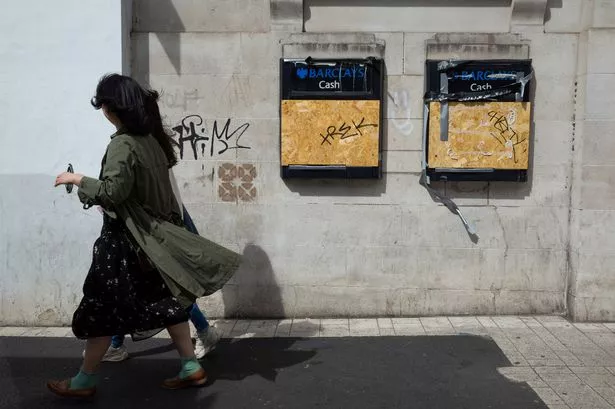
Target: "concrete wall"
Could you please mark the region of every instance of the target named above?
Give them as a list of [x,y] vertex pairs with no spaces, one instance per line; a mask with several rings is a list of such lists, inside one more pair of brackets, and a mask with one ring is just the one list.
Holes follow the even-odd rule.
[[[136,1],[136,20],[133,40],[135,76],[163,91],[163,109],[170,126],[198,119],[202,136],[230,120],[230,130],[240,129],[241,144],[251,148],[220,152],[220,143],[195,155],[187,148],[177,172],[186,202],[203,234],[245,253],[247,262],[225,290],[202,301],[211,315],[290,316],[553,313],[565,311],[568,271],[569,222],[577,58],[583,1],[509,1],[446,1],[371,1],[349,2],[332,0],[280,1],[209,1],[200,8],[188,0]],[[467,55],[468,45],[490,44],[500,38],[511,44],[528,44],[536,72],[534,110],[535,134],[530,182],[526,184],[494,183],[449,183],[436,186],[460,204],[466,217],[477,224],[480,240],[471,242],[458,218],[433,200],[419,184],[422,121],[423,65],[427,51],[425,44],[439,32],[459,33],[436,40],[451,43],[455,58]],[[283,181],[279,175],[278,59],[282,57],[329,56],[359,56],[383,51],[388,70],[387,87],[385,177],[380,181]],[[513,49],[504,47],[504,57],[511,55]],[[497,36],[477,33],[518,33]]]
[[[177,173],[185,202],[203,235],[244,253],[246,261],[230,284],[220,292],[200,301],[211,316],[369,316],[392,315],[560,313],[570,311],[577,320],[611,319],[614,309],[610,228],[613,223],[612,161],[613,63],[609,45],[614,43],[615,0],[411,0],[360,1],[328,0],[134,0],[131,71],[139,79],[162,91],[162,110],[170,127],[195,124],[196,136],[218,136],[194,152],[187,142]],[[95,17],[56,21],[45,32],[45,43],[32,35],[42,24],[14,24],[17,16],[38,7],[16,6],[13,17],[4,15],[2,29],[25,34],[3,36],[1,51],[16,59],[12,75],[22,83],[11,88],[11,105],[1,106],[5,120],[0,181],[7,195],[0,197],[0,261],[1,321],[12,323],[66,323],[79,295],[99,221],[95,214],[82,212],[74,197],[50,188],[54,175],[68,160],[91,173],[96,170],[108,126],[86,104],[99,73],[120,69],[122,58],[120,12],[89,1],[87,14]],[[423,66],[427,53],[445,52],[456,58],[495,49],[504,58],[529,52],[535,71],[532,160],[529,183],[447,183],[434,186],[459,203],[465,216],[476,225],[481,239],[471,242],[458,218],[433,200],[418,183],[421,161]],[[385,173],[382,180],[282,180],[279,175],[279,57],[304,57],[311,56],[362,56],[368,53],[382,54],[387,64],[385,126]],[[57,50],[45,60],[45,66],[78,70],[45,84],[53,89],[43,95],[63,101],[50,104],[30,81],[41,78],[41,69],[35,66],[24,76],[27,59],[46,55],[44,49]],[[68,55],[61,37],[78,31],[78,47],[71,45]],[[39,136],[53,128],[55,138]],[[83,94],[66,99],[67,91]],[[75,4],[70,10],[87,13]],[[90,24],[105,18],[108,24]],[[104,35],[89,28],[105,29]]]
[[615,106],[615,57],[613,53],[615,37],[615,1],[594,1],[593,8],[589,8],[584,15],[584,28],[580,38],[582,46],[579,53],[577,77],[578,91],[576,111],[576,128],[574,142],[574,174],[571,199],[571,235],[570,249],[571,269],[568,305],[571,313],[577,320],[615,320],[615,248],[614,244],[615,218],[615,161],[613,157],[615,136],[614,120]]
[[68,162],[72,162],[76,170],[96,175],[112,128],[100,113],[94,110],[89,103],[100,76],[107,72],[122,71],[122,18],[129,11],[130,1],[124,4],[119,0],[62,0],[51,2],[21,0],[17,2],[4,2],[0,19],[0,86],[3,96],[0,100],[0,141],[0,323],[55,325],[69,322],[81,294],[81,287],[89,265],[92,243],[100,229],[100,214],[83,211],[74,194],[70,196],[62,189],[53,189],[55,176],[66,169]]

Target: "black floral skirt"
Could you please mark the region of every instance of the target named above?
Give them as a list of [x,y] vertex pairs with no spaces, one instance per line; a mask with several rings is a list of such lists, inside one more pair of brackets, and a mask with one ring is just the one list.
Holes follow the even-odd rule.
[[189,317],[188,313],[171,293],[157,270],[144,268],[129,238],[129,233],[123,221],[114,219],[105,214],[101,235],[94,244],[92,263],[83,287],[84,296],[73,316],[72,329],[77,338],[84,339],[95,337],[130,334],[134,340],[144,339],[154,335],[166,327],[187,321]]

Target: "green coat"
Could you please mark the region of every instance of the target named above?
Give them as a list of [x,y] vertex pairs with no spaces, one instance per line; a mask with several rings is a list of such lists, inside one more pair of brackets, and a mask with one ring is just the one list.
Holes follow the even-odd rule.
[[181,211],[174,195],[169,177],[168,161],[163,151],[154,137],[133,136],[119,131],[112,136],[103,160],[100,179],[84,177],[79,186],[79,199],[87,206],[100,205],[107,211],[115,212],[125,223],[134,241],[159,271],[171,291],[185,306],[189,306],[199,297],[209,295],[222,288],[238,268],[240,261],[240,255],[174,224],[170,220],[181,220]]

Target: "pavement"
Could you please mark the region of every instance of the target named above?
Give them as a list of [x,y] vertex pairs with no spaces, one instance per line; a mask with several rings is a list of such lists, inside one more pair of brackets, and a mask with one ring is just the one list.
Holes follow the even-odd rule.
[[94,399],[82,402],[61,400],[51,395],[44,386],[47,379],[69,377],[79,368],[83,342],[75,339],[68,328],[0,327],[0,408],[59,408],[81,406],[97,408],[167,408],[172,407],[223,408],[505,408],[535,409],[615,408],[615,323],[574,324],[559,316],[539,316],[525,317],[503,316],[499,317],[451,317],[359,319],[219,320],[214,324],[226,334],[217,349],[202,361],[210,379],[205,387],[180,391],[166,391],[157,387],[162,380],[178,371],[178,358],[170,341],[163,332],[153,339],[127,345],[132,358],[124,362],[102,364],[98,394]]

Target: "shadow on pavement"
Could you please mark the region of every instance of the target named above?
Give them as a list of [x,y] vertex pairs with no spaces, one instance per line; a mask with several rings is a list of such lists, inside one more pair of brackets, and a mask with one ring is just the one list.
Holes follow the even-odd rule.
[[284,338],[247,338],[222,341],[216,350],[202,362],[211,377],[204,388],[176,391],[161,390],[158,386],[164,378],[175,375],[180,368],[176,353],[169,346],[169,340],[154,339],[127,345],[134,357],[120,364],[107,363],[102,366],[98,397],[88,402],[68,402],[52,396],[45,388],[46,379],[74,375],[79,365],[83,343],[74,339],[46,338],[0,338],[0,408],[51,408],[82,407],[120,409],[125,408],[184,408],[235,409],[281,408],[304,409],[320,408],[447,409],[454,408],[547,409],[546,405],[526,383],[512,382],[498,372],[497,368],[512,366],[492,339],[474,336],[417,336],[410,337]]

